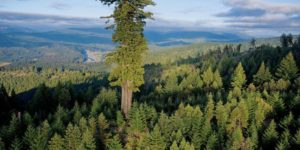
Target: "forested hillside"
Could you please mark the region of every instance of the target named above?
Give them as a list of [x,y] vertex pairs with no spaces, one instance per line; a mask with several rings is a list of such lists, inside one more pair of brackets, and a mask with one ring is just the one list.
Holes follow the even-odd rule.
[[[78,149],[169,149],[173,150],[208,149],[265,149],[292,150],[300,148],[300,71],[300,37],[282,35],[280,39],[280,46],[251,42],[250,46],[245,47],[246,42],[241,45],[216,45],[204,53],[196,53],[188,57],[178,57],[182,54],[174,54],[181,50],[167,51],[165,55],[173,59],[166,61],[157,61],[155,56],[149,57],[149,61],[144,66],[145,70],[144,83],[138,92],[133,95],[133,105],[126,118],[120,110],[121,88],[111,87],[108,83],[108,73],[82,70],[78,71],[61,68],[55,69],[51,68],[28,67],[14,70],[4,70],[0,72],[0,81],[1,85],[0,94],[0,149],[47,149],[51,150]],[[241,46],[246,48],[241,51]]]

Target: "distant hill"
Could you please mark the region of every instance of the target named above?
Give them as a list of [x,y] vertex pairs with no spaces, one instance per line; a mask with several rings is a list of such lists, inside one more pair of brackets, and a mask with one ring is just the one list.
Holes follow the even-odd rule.
[[[84,57],[83,55],[86,49],[99,52],[106,52],[112,50],[115,45],[111,39],[112,31],[107,30],[103,27],[95,27],[83,28],[75,27],[64,29],[52,29],[48,31],[31,29],[23,27],[11,26],[2,26],[0,28],[0,62],[8,62],[14,64],[21,64],[25,62],[30,63],[35,62],[40,63],[59,62],[63,63],[68,62],[77,63],[84,62]],[[224,33],[218,33],[195,31],[172,31],[164,32],[148,29],[144,32],[151,47],[158,47],[162,49],[165,47],[170,47],[188,45],[201,42],[236,42],[245,41],[244,37],[236,34]]]
[[[84,18],[70,18],[54,16],[44,15],[22,14],[18,13],[0,12],[0,63],[7,63],[11,65],[38,64],[64,64],[71,63],[82,64],[85,62],[99,62],[97,61],[87,61],[86,51],[96,52],[103,55],[112,50],[115,46],[111,39],[112,31],[106,30],[104,24],[96,20]],[[147,59],[163,57],[167,55],[173,59],[177,57],[187,57],[209,49],[214,49],[227,43],[246,43],[242,45],[247,45],[250,37],[242,34],[222,32],[196,31],[180,29],[171,29],[164,30],[163,28],[147,26],[145,31],[145,35],[148,41],[151,52]],[[99,56],[101,61],[103,61],[103,56]]]

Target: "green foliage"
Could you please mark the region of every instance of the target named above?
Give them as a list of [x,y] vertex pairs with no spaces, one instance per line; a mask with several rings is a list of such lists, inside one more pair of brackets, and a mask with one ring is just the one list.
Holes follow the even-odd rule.
[[229,148],[233,150],[237,150],[241,149],[244,144],[243,143],[244,139],[241,128],[239,126],[232,134],[230,139],[230,143]]
[[15,138],[12,143],[10,147],[10,150],[21,150],[22,148],[22,142],[19,138]]
[[219,128],[224,128],[227,122],[228,118],[228,114],[226,109],[222,103],[222,101],[219,101],[217,104],[215,114],[216,120],[217,118],[217,123]]
[[[0,82],[10,87],[6,89],[1,85],[0,94],[1,106],[0,141],[0,149],[51,149],[55,150],[64,149],[172,149],[176,150],[207,149],[299,149],[299,128],[300,122],[298,109],[299,101],[299,89],[298,76],[292,79],[277,78],[273,80],[271,72],[275,72],[280,61],[288,52],[293,51],[295,58],[300,55],[294,44],[284,48],[269,46],[261,46],[257,43],[256,48],[246,52],[239,52],[234,44],[225,47],[223,52],[221,48],[200,54],[185,60],[172,61],[167,64],[155,64],[145,67],[148,74],[144,77],[145,82],[140,93],[133,95],[135,102],[126,119],[118,108],[118,98],[121,89],[112,90],[107,86],[108,80],[100,80],[100,74],[93,72],[61,71],[45,70],[34,73],[30,71],[20,70],[0,72]],[[38,86],[32,83],[31,78],[36,78],[37,82],[46,84]],[[32,91],[25,92],[27,88],[37,88],[36,93]],[[242,61],[234,71],[238,61]],[[16,95],[11,89],[16,89]],[[214,72],[211,68],[217,68]],[[34,95],[32,101],[30,95]],[[266,62],[261,64],[256,62]]]
[[171,146],[170,149],[171,150],[179,150],[179,148],[176,142],[177,141],[174,141]]
[[262,85],[266,82],[268,82],[272,79],[272,75],[269,70],[269,68],[265,66],[264,62],[263,61],[259,69],[255,75],[254,76],[254,82],[258,85]]
[[94,116],[96,116],[101,112],[105,112],[105,115],[110,117],[111,118],[113,114],[113,109],[115,109],[117,104],[117,96],[115,91],[110,89],[102,89],[100,92],[100,94],[96,96],[96,97],[93,101],[91,110],[91,114]]
[[143,77],[144,73],[142,57],[144,53],[148,50],[146,40],[143,35],[143,30],[145,23],[145,19],[151,18],[152,14],[143,10],[146,6],[155,4],[150,0],[139,0],[133,2],[129,1],[125,1],[117,2],[118,7],[115,7],[114,13],[110,16],[114,18],[114,25],[110,27],[114,29],[114,33],[112,37],[113,41],[120,45],[116,47],[116,51],[113,52],[107,55],[106,62],[110,64],[117,64],[111,72],[109,78],[112,82],[112,85],[124,86],[125,81],[130,83],[129,87],[134,91],[138,91],[138,87],[144,83]]
[[291,80],[296,78],[298,74],[298,69],[293,55],[292,52],[289,52],[286,57],[282,60],[276,72],[276,76],[285,80]]
[[296,146],[297,144],[297,147],[300,147],[300,129],[298,129],[295,135],[293,140]]
[[119,139],[117,135],[116,136],[112,137],[114,138],[108,139],[106,146],[107,149],[110,150],[122,150],[122,146]]
[[172,74],[166,79],[166,83],[164,87],[164,91],[167,93],[171,94],[179,92],[181,90],[179,85],[178,83],[178,79],[176,74]]
[[107,141],[108,136],[106,132],[106,131],[109,127],[109,125],[103,113],[101,113],[98,117],[98,126],[100,134],[100,138],[103,143],[105,143],[106,139]]
[[269,148],[274,147],[274,146],[276,143],[276,141],[279,137],[278,132],[276,130],[276,125],[274,121],[275,120],[272,120],[269,125],[267,129],[265,131],[263,135],[263,140],[262,138],[264,148]]
[[146,140],[146,148],[149,149],[164,150],[166,147],[165,140],[163,136],[162,136],[158,125],[156,125],[153,130],[150,134],[145,140]]
[[71,150],[76,149],[80,146],[81,142],[81,132],[78,126],[74,125],[74,126],[71,124],[69,124],[66,129],[66,132],[64,138],[64,144],[65,142],[64,148],[68,150]]
[[64,139],[59,135],[55,133],[53,137],[50,139],[48,147],[49,150],[64,150]]
[[217,70],[214,72],[213,73],[211,67],[210,67],[202,74],[202,78],[204,85],[204,86],[209,92],[212,89],[216,89],[214,90],[221,88],[223,84],[222,83],[222,79],[218,70]]
[[290,147],[290,134],[288,130],[285,130],[282,134],[280,138],[281,139],[277,145],[276,146],[276,150],[282,150],[289,149]]
[[218,139],[216,134],[214,133],[210,135],[207,142],[206,149],[209,150],[213,150],[217,149],[217,143]]
[[239,63],[234,72],[232,77],[232,81],[231,83],[232,87],[236,87],[240,89],[243,87],[246,82],[246,77],[245,72],[241,63]]
[[90,150],[94,150],[96,149],[96,145],[95,140],[93,136],[93,132],[88,129],[87,128],[83,134],[82,133],[82,138],[80,146],[80,149]]
[[249,113],[247,106],[244,100],[241,100],[237,106],[232,111],[229,118],[229,125],[227,125],[227,129],[229,133],[235,132],[234,131],[238,128],[247,128],[248,125]]

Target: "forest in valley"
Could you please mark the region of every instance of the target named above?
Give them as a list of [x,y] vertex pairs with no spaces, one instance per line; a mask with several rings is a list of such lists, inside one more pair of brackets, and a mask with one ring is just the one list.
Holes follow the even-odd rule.
[[112,24],[108,24],[107,28],[113,31],[112,38],[115,48],[105,56],[105,67],[95,64],[80,67],[75,64],[46,64],[37,66],[29,64],[15,67],[0,67],[0,150],[93,150],[97,149],[120,150],[239,150],[265,149],[270,150],[300,150],[300,35],[282,34],[278,41],[279,45],[274,45],[264,42],[257,43],[255,39],[241,43],[208,43],[209,47],[201,47],[201,51],[196,50],[198,45],[186,46],[179,48],[171,48],[163,52],[158,51],[148,54],[148,44],[144,34],[144,29],[147,19],[152,19],[152,13],[145,10],[146,6],[154,5],[153,0],[98,0],[104,5],[115,5],[112,15],[104,18],[114,20]]
[[169,149],[173,150],[182,149],[298,149],[300,145],[300,119],[299,115],[300,103],[300,78],[299,74],[300,38],[289,40],[286,35],[281,35],[281,41],[282,45],[275,47],[268,45],[252,45],[249,50],[242,52],[238,51],[238,46],[227,46],[184,60],[180,59],[172,63],[165,63],[145,64],[144,84],[140,87],[140,91],[133,96],[134,101],[127,117],[122,113],[120,106],[121,88],[113,87],[109,84],[108,73],[65,70],[61,69],[25,68],[21,70],[5,70],[1,72],[1,90],[0,94],[1,106],[1,127],[0,131],[1,143],[1,149],[47,149],[51,150],[76,149]]

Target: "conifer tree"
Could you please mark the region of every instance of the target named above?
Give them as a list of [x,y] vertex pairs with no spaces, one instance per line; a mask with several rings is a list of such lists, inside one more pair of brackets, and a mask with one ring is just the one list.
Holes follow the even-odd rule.
[[292,52],[289,52],[284,58],[281,62],[276,72],[276,76],[285,80],[291,80],[296,78],[298,74],[298,69],[293,55]]
[[212,86],[214,89],[218,89],[222,87],[223,85],[222,79],[220,74],[218,70],[217,69],[214,73],[214,80]]
[[129,120],[130,132],[133,133],[138,133],[142,132],[146,130],[146,123],[144,114],[139,110],[137,103],[134,103],[134,104],[129,114]]
[[11,147],[10,145],[10,150],[21,150],[22,148],[22,141],[18,138],[16,137],[12,142]]
[[88,120],[88,124],[89,128],[92,133],[93,136],[96,134],[97,122],[95,118],[94,117],[90,117]]
[[276,150],[285,150],[290,148],[290,134],[288,130],[284,130],[284,131],[281,136],[280,139],[279,143],[276,145]]
[[105,143],[108,137],[107,133],[106,132],[106,131],[109,127],[109,125],[103,113],[101,113],[98,117],[98,127],[99,129],[101,142],[103,142],[103,145]]
[[68,150],[71,150],[76,149],[80,146],[81,142],[81,133],[79,127],[75,125],[74,127],[72,124],[69,124],[66,130],[66,133],[64,137],[64,142],[65,144],[64,148]]
[[245,72],[241,63],[241,61],[236,68],[232,77],[232,81],[231,83],[232,87],[236,87],[240,89],[242,89],[243,86],[246,82],[246,77]]
[[285,116],[280,122],[280,127],[282,127],[284,129],[289,129],[289,126],[292,124],[293,120],[293,115],[291,111],[289,114],[290,115]]
[[209,88],[207,89],[211,88],[212,85],[211,84],[213,83],[214,79],[214,75],[212,70],[210,66],[202,75],[203,83],[204,83],[204,87]]
[[31,126],[28,126],[25,132],[24,137],[23,139],[25,143],[28,148],[33,149],[34,142],[34,138],[38,135],[37,134],[34,128],[30,125]]
[[118,126],[118,131],[121,132],[125,127],[125,123],[126,123],[123,116],[119,110],[117,113],[117,115],[116,122]]
[[230,148],[232,150],[239,150],[243,145],[244,139],[241,128],[239,126],[232,134],[230,141],[231,141]]
[[155,125],[155,126],[153,130],[150,134],[148,138],[146,138],[146,143],[147,143],[146,145],[147,149],[163,150],[166,148],[165,140],[163,136],[161,135],[160,130],[158,125]]
[[241,100],[237,107],[233,109],[230,115],[229,122],[229,124],[227,126],[227,130],[231,133],[237,129],[235,128],[247,128],[248,124],[249,114],[249,112],[244,100]]
[[79,125],[78,125],[81,132],[83,132],[88,128],[87,123],[87,121],[85,117],[82,117],[79,122]]
[[64,150],[64,140],[61,136],[56,133],[55,133],[53,137],[50,139],[48,147],[49,150]]
[[226,123],[228,118],[228,114],[226,110],[226,109],[222,103],[222,101],[219,101],[217,104],[215,114],[217,121],[219,129],[224,127]]
[[267,129],[265,131],[262,138],[263,143],[263,147],[265,148],[269,148],[274,147],[275,143],[276,145],[276,141],[279,137],[278,136],[278,134],[276,130],[276,125],[274,121],[275,120],[272,120],[269,125]]
[[106,148],[109,150],[122,150],[122,146],[119,139],[117,135],[115,135],[115,136],[107,141]]
[[283,33],[280,38],[281,44],[283,48],[289,47],[288,46],[288,39],[286,34],[284,33]]
[[207,142],[206,147],[207,150],[213,150],[217,149],[217,146],[218,142],[217,144],[218,139],[216,133],[214,133],[210,135]]
[[300,148],[300,130],[299,128],[294,136],[293,141],[297,148]]
[[83,134],[82,133],[82,138],[80,146],[81,149],[88,150],[95,150],[96,148],[96,146],[95,139],[94,139],[92,131],[91,131],[88,129],[87,128]]
[[204,87],[209,91],[213,89],[216,89],[214,90],[221,88],[223,84],[222,83],[222,79],[218,70],[217,69],[214,73],[211,68],[210,66],[202,75],[203,83],[204,83]]
[[270,81],[272,78],[272,76],[269,70],[270,69],[266,67],[263,61],[259,69],[255,75],[254,76],[254,82],[258,84],[256,85],[261,85],[266,82]]
[[50,133],[50,126],[48,122],[49,121],[44,121],[41,126],[40,126],[35,129],[33,127],[29,126],[26,131],[25,133],[24,140],[26,144],[29,148],[29,149],[36,150],[45,149],[47,148],[48,140]]
[[168,76],[166,80],[166,83],[164,87],[164,90],[166,93],[171,95],[180,91],[180,86],[178,84],[178,79],[176,74],[172,74]]
[[117,50],[107,55],[106,62],[110,64],[116,64],[116,67],[111,71],[109,79],[112,81],[112,85],[121,86],[122,90],[121,108],[126,117],[127,117],[132,104],[132,92],[138,91],[138,87],[144,83],[144,79],[143,77],[144,73],[143,64],[143,56],[147,50],[147,43],[145,38],[143,34],[143,30],[145,25],[145,19],[152,17],[152,13],[143,11],[145,7],[150,5],[154,5],[154,2],[151,0],[138,0],[134,1],[126,0],[122,1],[116,0],[98,0],[107,5],[116,4],[114,12],[110,17],[114,19],[114,24],[110,28],[114,29],[114,33],[112,37],[113,41],[119,44],[115,49]]
[[179,150],[179,148],[176,141],[174,141],[171,146],[170,149],[171,150]]

